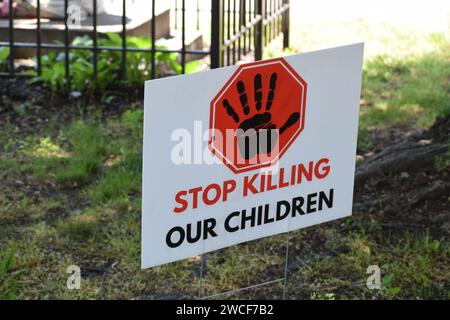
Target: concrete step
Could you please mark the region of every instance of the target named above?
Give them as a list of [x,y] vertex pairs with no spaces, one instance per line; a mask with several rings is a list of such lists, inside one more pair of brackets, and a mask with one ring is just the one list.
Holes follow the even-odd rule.
[[[191,30],[188,32],[186,32],[185,38],[185,42],[186,50],[205,50],[203,41],[203,37],[202,33],[198,31]],[[158,40],[158,44],[166,46],[171,50],[182,50],[182,37],[181,32],[173,32],[170,38]],[[205,55],[193,54],[186,54],[186,61],[193,61],[191,60],[201,59]],[[181,53],[179,58],[181,61]]]

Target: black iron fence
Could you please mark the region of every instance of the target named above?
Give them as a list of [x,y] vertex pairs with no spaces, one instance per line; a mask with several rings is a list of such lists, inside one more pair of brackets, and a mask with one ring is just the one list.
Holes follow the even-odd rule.
[[[98,5],[97,0],[92,0],[91,22],[88,28],[93,45],[78,45],[71,43],[73,31],[69,23],[69,12],[70,0],[64,0],[64,17],[61,21],[63,40],[58,43],[43,40],[43,32],[41,12],[41,1],[37,0],[36,4],[33,30],[34,36],[34,41],[22,41],[15,36],[15,20],[19,19],[15,15],[14,1],[10,0],[8,4],[8,16],[0,19],[8,23],[3,32],[8,32],[8,39],[0,41],[0,47],[9,47],[9,55],[0,76],[19,76],[24,74],[16,64],[16,51],[26,48],[35,51],[35,68],[39,76],[42,71],[42,61],[44,52],[55,51],[63,53],[65,78],[70,79],[71,70],[70,59],[71,52],[75,50],[87,50],[92,52],[92,74],[95,81],[98,75],[98,58],[99,52],[119,52],[121,57],[120,73],[123,80],[127,80],[127,67],[126,60],[127,54],[140,52],[150,54],[149,78],[157,78],[156,67],[156,54],[161,53],[178,53],[182,73],[186,72],[186,56],[203,57],[210,55],[210,67],[215,68],[238,63],[244,56],[248,56],[253,53],[255,60],[260,60],[263,55],[263,48],[276,37],[283,34],[283,47],[289,47],[289,0],[212,0],[208,1],[192,0],[175,0],[171,9],[174,16],[175,28],[180,31],[180,46],[174,49],[157,47],[156,42],[157,35],[156,10],[159,1],[154,0],[146,1],[144,6],[138,10],[149,10],[150,23],[149,28],[150,44],[148,48],[134,47],[127,44],[127,0],[121,0],[121,30],[116,31],[121,38],[121,46],[105,46],[99,45],[99,40],[102,36],[98,30]],[[210,31],[203,34],[210,36],[209,47],[198,49],[189,48],[186,44],[187,25],[193,25],[196,30],[200,30],[201,21],[205,21],[201,13],[206,13],[210,20]],[[195,20],[191,14],[188,21],[185,13],[189,11],[195,13]],[[205,9],[200,2],[208,5]]]
[[283,34],[283,45],[285,48],[289,46],[289,0],[258,0],[250,1],[222,0],[216,1],[212,0],[211,53],[211,66],[216,67],[234,64],[251,51],[254,51],[254,59],[258,60],[262,59],[263,49],[268,43],[281,33]]

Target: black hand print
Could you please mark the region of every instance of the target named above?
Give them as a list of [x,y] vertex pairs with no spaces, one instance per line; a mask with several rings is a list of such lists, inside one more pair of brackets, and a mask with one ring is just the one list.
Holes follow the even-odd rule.
[[[254,89],[255,109],[259,112],[250,117],[240,122],[240,117],[236,112],[227,99],[223,99],[223,106],[226,110],[228,115],[239,125],[238,137],[238,146],[241,154],[245,160],[251,159],[257,154],[269,154],[277,143],[278,135],[282,135],[285,131],[296,123],[300,118],[300,113],[296,112],[292,113],[281,127],[276,124],[272,123],[272,115],[270,111],[274,100],[276,88],[277,77],[277,73],[271,73],[269,90],[264,111],[261,111],[263,103],[262,102],[263,98],[261,74],[256,74],[254,78]],[[236,85],[243,113],[246,117],[250,114],[250,109],[244,83],[240,80]],[[251,145],[251,142],[257,142],[256,145]],[[267,139],[265,143],[261,143],[263,139]]]

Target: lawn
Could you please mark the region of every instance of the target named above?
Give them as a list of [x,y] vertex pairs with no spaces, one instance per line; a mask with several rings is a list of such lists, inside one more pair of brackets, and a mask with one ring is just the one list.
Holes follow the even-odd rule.
[[[354,213],[352,217],[290,233],[242,244],[203,255],[204,276],[200,276],[201,257],[197,257],[146,270],[140,270],[140,237],[142,150],[142,99],[139,91],[127,95],[114,91],[105,93],[98,101],[86,103],[78,98],[64,99],[37,84],[30,85],[19,79],[0,83],[1,103],[10,107],[0,115],[0,267],[0,298],[39,299],[129,299],[192,298],[211,295],[281,278],[284,274],[286,241],[289,240],[287,299],[418,298],[450,299],[450,222],[448,214],[449,200],[447,193],[431,200],[426,199],[413,207],[408,205],[409,198],[424,184],[434,181],[449,183],[449,155],[435,159],[435,166],[424,171],[425,178],[418,178],[421,172],[403,172],[380,181],[370,181],[356,188]],[[376,30],[369,32],[357,23],[350,28],[364,29],[370,40],[367,47],[369,51],[364,66],[358,158],[361,162],[392,144],[412,135],[423,134],[437,118],[448,115],[450,108],[450,40],[445,34],[420,34],[417,47],[408,30],[395,30],[384,40]],[[269,57],[308,50],[318,45],[317,38],[310,38],[315,25],[309,30],[294,30],[292,39],[303,39],[301,44],[294,41],[292,48],[283,53],[275,43],[265,55]],[[282,298],[284,281],[278,281],[263,287],[226,295],[225,298]],[[69,265],[79,265],[82,271],[81,290],[68,290],[66,284]],[[380,290],[368,290],[366,268],[376,264],[381,268],[382,286]],[[398,47],[392,52],[391,41],[398,41]],[[385,43],[381,50],[377,43]],[[22,92],[30,92],[31,98]],[[345,29],[350,26],[338,24]]]

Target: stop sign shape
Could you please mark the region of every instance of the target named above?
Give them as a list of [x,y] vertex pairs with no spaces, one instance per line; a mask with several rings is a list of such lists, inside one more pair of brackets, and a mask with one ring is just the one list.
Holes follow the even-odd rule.
[[274,165],[280,159],[304,128],[307,84],[295,70],[282,57],[248,64],[240,66],[210,103],[210,116],[209,147],[212,153],[217,157],[235,173],[239,173]]

